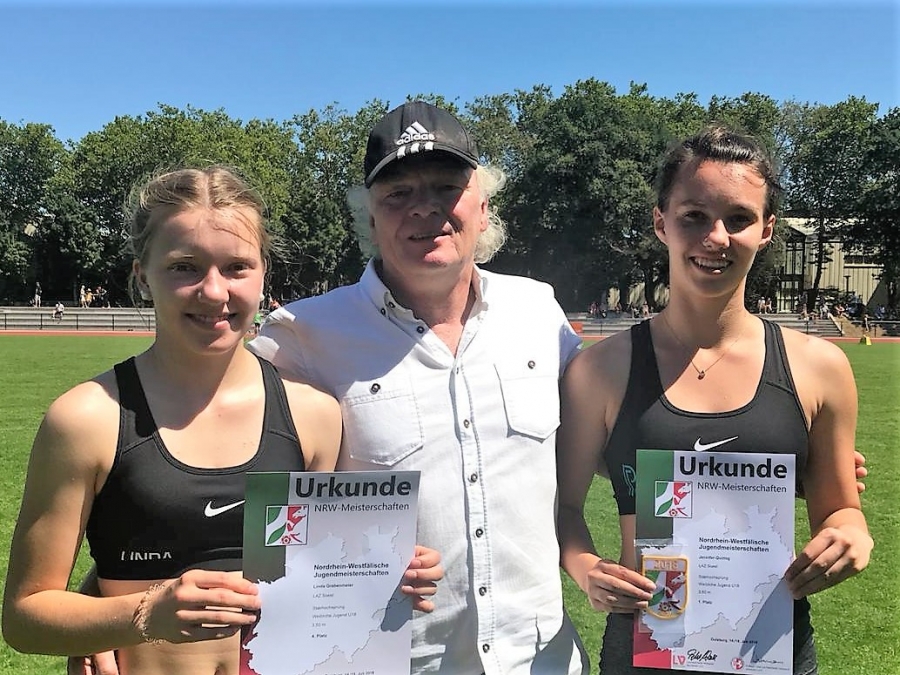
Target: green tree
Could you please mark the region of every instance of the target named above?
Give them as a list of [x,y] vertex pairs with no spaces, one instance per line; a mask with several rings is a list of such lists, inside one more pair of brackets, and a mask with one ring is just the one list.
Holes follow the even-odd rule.
[[859,217],[851,223],[847,233],[848,246],[859,252],[870,254],[883,269],[881,280],[887,291],[889,307],[897,310],[900,306],[900,168],[900,108],[895,107],[875,123],[871,142],[865,161],[869,174],[858,203]]
[[31,296],[36,281],[46,284],[42,260],[37,256],[35,243],[42,235],[43,229],[50,220],[51,212],[48,193],[51,182],[66,160],[67,152],[49,125],[27,123],[21,126],[9,124],[0,120],[0,297],[21,300]]
[[868,154],[872,128],[878,106],[867,102],[864,98],[850,97],[834,105],[789,104],[785,108],[785,124],[790,139],[785,151],[785,181],[788,211],[795,216],[808,218],[815,230],[813,262],[815,271],[811,288],[807,289],[807,307],[815,307],[823,270],[829,259],[830,244],[844,237],[849,222],[857,215],[858,200],[867,176],[866,158]]
[[478,97],[466,106],[465,125],[472,131],[483,159],[503,169],[511,180],[516,180],[523,172],[525,159],[533,148],[537,140],[533,129],[534,123],[546,110],[552,99],[550,88],[544,85],[536,85],[530,90],[517,90],[512,93]]
[[272,281],[284,298],[299,297],[325,291],[332,287],[356,281],[365,265],[352,226],[352,219],[346,200],[348,189],[363,182],[363,163],[369,130],[388,109],[386,102],[372,100],[353,115],[332,105],[320,111],[312,110],[302,115],[295,115],[291,122],[299,156],[292,175],[290,211],[285,221],[285,248],[280,259],[285,269],[282,276]]
[[508,224],[508,238],[506,244],[487,266],[496,271],[517,274],[527,274],[533,230],[516,215],[523,207],[522,200],[531,199],[533,190],[526,187],[528,180],[524,175],[538,142],[539,121],[552,101],[551,89],[541,84],[528,91],[518,90],[511,94],[502,94],[477,98],[468,105],[464,122],[476,139],[482,160],[502,169],[507,176],[507,187],[495,197],[492,206]]
[[287,214],[282,217],[283,233],[276,264],[272,266],[270,284],[275,294],[282,299],[291,299],[320,294],[328,290],[334,281],[338,265],[344,257],[348,243],[346,216],[341,205],[323,194],[317,185],[310,181],[297,186],[292,195],[293,200]]
[[281,229],[281,218],[289,209],[292,171],[297,161],[292,127],[270,120],[252,120],[246,123],[229,117],[224,111],[206,111],[189,107],[183,110],[161,104],[158,109],[137,117],[119,116],[99,131],[88,133],[76,145],[73,152],[73,189],[76,200],[86,209],[97,230],[102,253],[94,266],[85,270],[85,279],[89,284],[101,283],[110,289],[113,299],[124,303],[131,256],[127,252],[123,206],[131,187],[155,172],[179,166],[202,166],[219,163],[238,167],[266,201],[270,222],[277,233]]
[[97,268],[102,255],[102,241],[88,211],[64,185],[54,185],[48,196],[48,208],[50,215],[34,238],[35,256],[41,261],[45,280],[44,291],[48,301],[65,300],[78,301],[78,289],[85,270]]
[[713,96],[708,106],[709,122],[722,122],[738,132],[751,135],[762,142],[774,158],[778,156],[782,149],[778,145],[778,135],[782,122],[782,112],[777,102],[769,96],[758,93],[747,92],[736,98]]
[[610,190],[616,157],[628,157],[623,131],[623,113],[613,88],[609,84],[590,79],[568,87],[561,96],[539,110],[529,122],[529,133],[533,134],[534,143],[524,158],[523,170],[511,184],[507,211],[511,228],[523,245],[522,273],[552,282],[562,305],[568,308],[585,308],[593,299],[591,289],[604,284],[604,279],[584,280],[599,268],[595,260],[605,252],[609,227],[614,211]]
[[652,209],[655,204],[654,182],[659,163],[671,143],[697,131],[706,119],[705,112],[692,92],[679,94],[673,99],[662,99],[651,96],[645,84],[632,83],[629,92],[619,98],[626,114],[625,123],[633,154],[631,159],[618,159],[615,170],[613,202],[618,212],[615,218],[618,228],[610,233],[609,247],[616,255],[608,265],[615,271],[620,298],[627,298],[630,286],[641,281],[644,287],[644,300],[651,309],[658,309],[657,297],[660,289],[668,285],[668,258],[665,249],[655,236],[652,225]]
[[521,250],[521,272],[552,281],[564,306],[584,309],[592,300],[604,297],[609,289],[618,288],[625,299],[631,284],[643,281],[646,299],[652,307],[667,275],[666,258],[653,234],[650,216],[653,204],[652,182],[658,161],[671,139],[697,130],[708,117],[693,95],[681,95],[672,101],[649,96],[646,85],[632,83],[628,93],[619,96],[609,84],[587,79],[567,88],[559,98],[534,107],[527,125],[527,143],[522,143],[522,170],[515,176],[508,198],[509,219]]

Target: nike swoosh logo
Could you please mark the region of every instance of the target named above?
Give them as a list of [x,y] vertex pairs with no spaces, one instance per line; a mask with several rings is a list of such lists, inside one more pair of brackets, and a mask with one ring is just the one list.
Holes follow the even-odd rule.
[[243,504],[245,500],[242,500],[237,502],[219,507],[213,507],[211,501],[205,506],[204,513],[205,517],[213,517],[222,513],[226,512]]
[[694,445],[694,451],[701,452],[709,450],[725,444],[737,439],[738,435],[724,440],[706,444],[701,443],[701,438],[697,439]]

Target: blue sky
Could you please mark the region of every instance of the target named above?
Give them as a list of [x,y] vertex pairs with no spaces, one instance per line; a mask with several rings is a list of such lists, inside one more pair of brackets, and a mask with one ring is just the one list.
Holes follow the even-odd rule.
[[705,104],[711,95],[737,96],[749,90],[776,98],[832,104],[854,94],[881,103],[881,113],[900,104],[900,9],[897,0],[859,0],[838,3],[819,0],[776,0],[687,2],[678,0],[567,2],[493,0],[445,2],[398,0],[388,3],[355,0],[258,2],[228,0],[87,2],[83,0],[14,2],[0,0],[0,118],[9,123],[38,122],[52,124],[59,138],[75,140],[122,115],[140,115],[162,104],[223,110],[236,119],[284,119],[332,103],[353,112],[375,97],[397,105],[411,93],[439,93],[461,105],[477,97],[547,84],[557,96],[567,85],[592,76],[627,92],[630,80],[647,84],[652,95],[670,97],[680,92],[695,92]]

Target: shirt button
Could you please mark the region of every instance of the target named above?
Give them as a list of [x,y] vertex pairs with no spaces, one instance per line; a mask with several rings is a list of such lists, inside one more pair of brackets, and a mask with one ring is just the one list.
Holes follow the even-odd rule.
[[468,419],[467,419],[463,421],[463,425],[465,428],[469,428],[470,427],[470,423]]
[[478,589],[479,595],[483,596],[486,595],[487,591],[487,588],[483,586]]
[[381,390],[380,389],[381,387],[379,383],[373,383],[370,388],[370,393],[374,394]]
[[423,334],[425,332],[425,328],[422,326],[418,326],[417,329],[416,329],[419,334]]
[[490,645],[486,643],[485,642],[482,646],[482,650],[484,653],[488,653],[490,649]]
[[529,360],[527,364],[527,367],[530,369],[534,369],[536,364],[534,360]]
[[477,537],[482,537],[484,533],[484,530],[481,528],[477,528],[475,531],[476,538]]
[[469,476],[469,480],[472,484],[473,483],[477,482],[478,478],[478,474],[477,473],[473,473]]

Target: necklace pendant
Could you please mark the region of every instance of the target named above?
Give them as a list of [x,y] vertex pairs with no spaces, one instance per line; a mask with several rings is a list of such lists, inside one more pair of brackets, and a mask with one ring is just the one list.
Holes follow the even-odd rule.
[[700,380],[704,379],[705,377],[705,370],[700,370],[698,373],[698,375],[697,379]]

